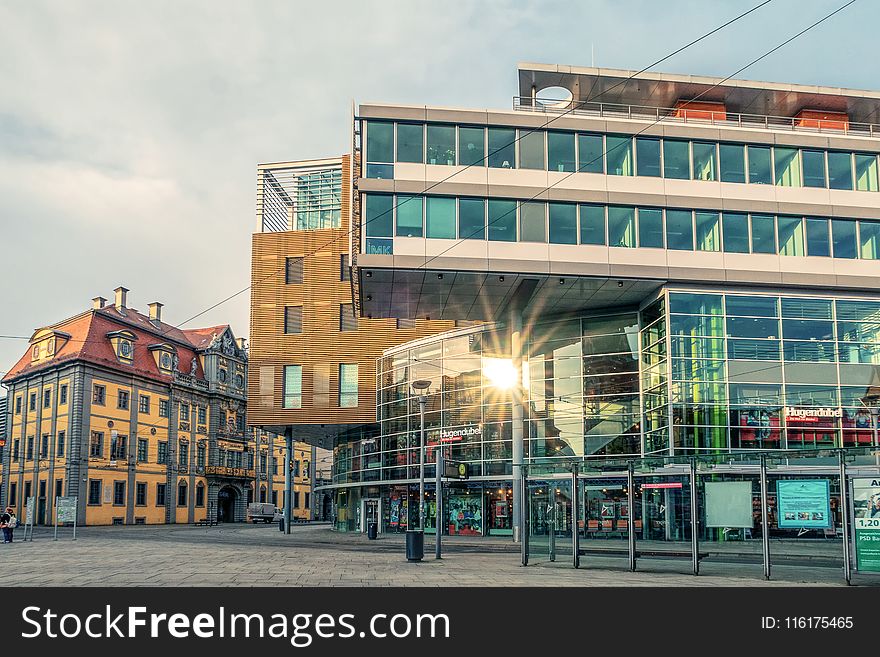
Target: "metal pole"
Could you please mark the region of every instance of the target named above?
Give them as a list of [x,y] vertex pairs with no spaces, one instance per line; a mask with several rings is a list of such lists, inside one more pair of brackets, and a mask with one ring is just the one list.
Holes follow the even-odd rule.
[[628,538],[629,564],[630,570],[634,572],[636,569],[636,552],[634,516],[634,466],[632,461],[629,461],[627,469],[627,492],[628,514]]
[[[528,513],[525,508],[518,521],[520,523],[519,528],[521,539],[521,558],[523,566],[528,566],[529,555],[528,526]],[[527,488],[527,478],[525,468],[521,468],[521,475],[519,481],[514,480],[515,482],[514,490],[519,489],[521,498],[523,502],[524,507],[528,505]]]
[[[511,437],[512,441],[512,478],[514,482],[522,476],[522,468],[524,461],[524,450],[522,374],[522,313],[516,307],[512,307],[509,316],[509,325],[512,363],[517,379],[512,387]],[[519,535],[523,510],[523,500],[520,489],[515,486],[513,497],[513,512],[514,542],[522,540]]]
[[769,580],[771,576],[770,553],[769,528],[768,489],[766,458],[766,454],[761,454],[760,461],[761,528],[762,535],[763,562],[765,579]]
[[285,429],[285,483],[283,500],[284,504],[284,511],[283,515],[284,521],[284,534],[291,534],[290,526],[291,522],[291,504],[292,498],[291,463],[293,456],[293,449],[292,428]]
[[439,446],[435,460],[435,468],[436,472],[435,483],[436,511],[435,512],[435,559],[441,559],[441,537],[442,499],[443,494],[442,485],[442,474],[444,466],[444,458],[442,454],[442,442]]
[[699,541],[698,537],[699,525],[697,502],[696,458],[691,458],[690,463],[690,492],[692,544],[693,570],[693,575],[699,575]]
[[840,478],[840,509],[842,525],[842,532],[844,559],[844,575],[847,585],[851,584],[852,567],[851,569],[849,530],[848,517],[848,495],[846,473],[845,450],[841,449],[838,453],[839,458]]
[[57,514],[57,496],[56,498],[55,505],[56,511],[54,521],[54,536],[53,540],[57,541],[57,531],[58,527]]
[[572,524],[571,522],[572,538],[573,566],[575,569],[579,568],[579,535],[577,517],[578,519],[578,464],[574,463],[572,469],[572,491],[571,495],[572,505]]
[[420,478],[419,501],[419,529],[424,532],[425,524],[424,502],[425,500],[425,422],[424,418],[427,399],[425,395],[419,395],[420,417]]

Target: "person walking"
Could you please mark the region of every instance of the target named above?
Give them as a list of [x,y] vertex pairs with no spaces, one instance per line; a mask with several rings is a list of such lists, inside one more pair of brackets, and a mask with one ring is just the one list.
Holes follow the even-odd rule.
[[0,528],[2,528],[4,538],[3,543],[13,543],[13,531],[17,526],[17,520],[13,506],[6,507],[5,513],[0,514]]

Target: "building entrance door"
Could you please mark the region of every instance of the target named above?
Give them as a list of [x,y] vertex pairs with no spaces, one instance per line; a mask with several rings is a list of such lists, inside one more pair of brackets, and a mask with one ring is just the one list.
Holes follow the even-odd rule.
[[220,522],[235,522],[235,503],[237,496],[236,491],[232,488],[227,486],[221,489],[218,493],[218,501],[217,499],[218,511],[217,520]]
[[374,522],[378,524],[379,520],[379,499],[364,499],[361,503],[361,523],[360,532],[365,533],[370,523]]

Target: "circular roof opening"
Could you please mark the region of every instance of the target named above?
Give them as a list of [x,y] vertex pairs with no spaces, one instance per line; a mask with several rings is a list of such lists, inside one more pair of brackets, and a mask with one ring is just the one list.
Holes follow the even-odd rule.
[[539,90],[536,95],[537,102],[547,107],[552,107],[561,108],[569,106],[573,99],[573,94],[569,89],[559,86],[552,86]]

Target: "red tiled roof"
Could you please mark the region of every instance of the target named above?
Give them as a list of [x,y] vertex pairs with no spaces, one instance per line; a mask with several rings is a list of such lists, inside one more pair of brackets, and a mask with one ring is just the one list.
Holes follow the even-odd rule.
[[[175,348],[179,360],[178,371],[189,374],[197,352],[208,347],[215,336],[228,329],[228,325],[200,329],[182,330],[163,322],[154,322],[134,309],[125,308],[121,314],[113,305],[91,310],[49,327],[70,334],[70,340],[58,339],[55,357],[32,365],[30,348],[6,374],[4,381],[70,361],[80,360],[168,382],[173,376],[160,370],[149,347],[158,344],[167,343]],[[133,364],[122,364],[117,358],[107,334],[118,330],[129,330],[135,335]],[[196,378],[204,380],[204,371],[197,365]]]

